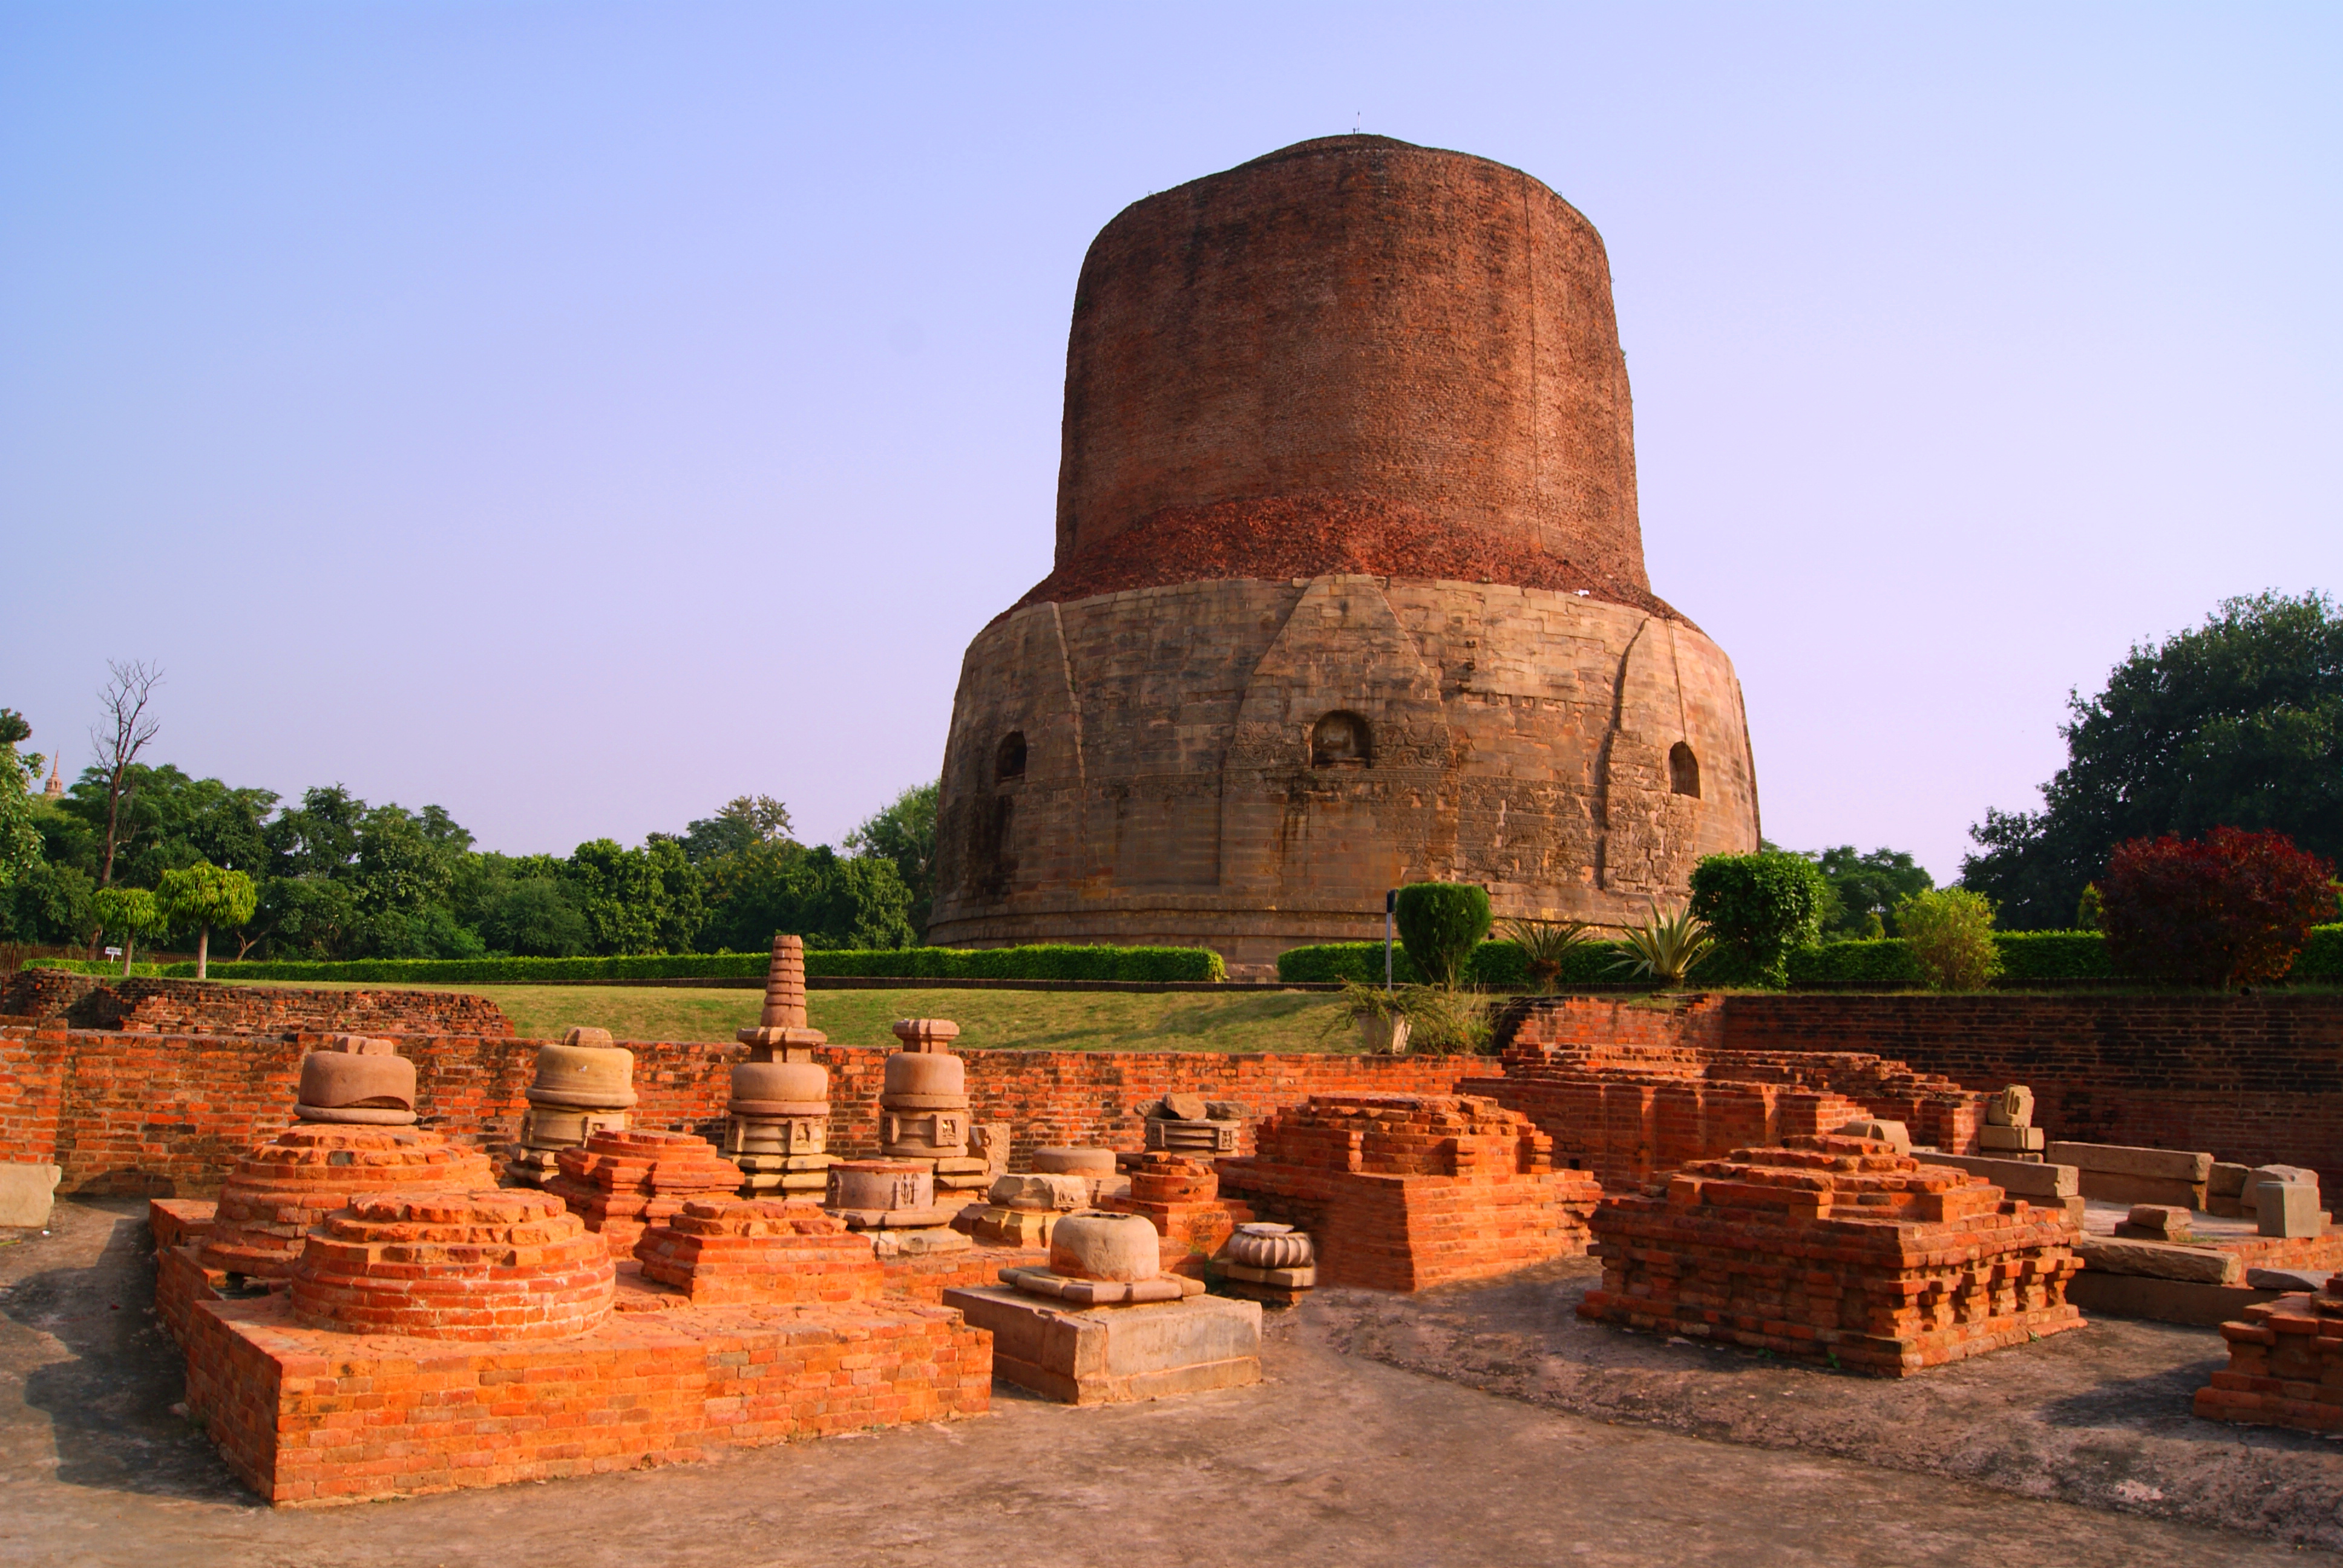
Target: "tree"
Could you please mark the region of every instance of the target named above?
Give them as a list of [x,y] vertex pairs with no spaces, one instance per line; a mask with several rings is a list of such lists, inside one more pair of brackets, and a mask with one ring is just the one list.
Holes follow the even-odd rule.
[[1963,889],[1922,890],[1901,900],[1894,910],[1897,929],[1929,986],[1939,990],[1976,990],[1984,989],[2002,970],[2002,958],[1991,936],[1996,914],[1988,899]]
[[35,824],[32,790],[45,759],[38,756],[18,757],[16,744],[30,738],[32,730],[16,710],[0,709],[0,891],[8,890],[31,875],[42,860],[42,836]]
[[699,872],[689,861],[679,840],[658,835],[641,848],[629,849],[607,838],[577,846],[565,872],[587,925],[593,950],[603,955],[690,951],[707,918]]
[[258,899],[253,878],[239,870],[222,869],[206,861],[188,868],[168,871],[163,874],[155,895],[160,916],[168,927],[180,930],[190,923],[198,926],[197,980],[207,979],[208,940],[212,926],[237,927],[253,919]]
[[759,795],[737,797],[725,804],[712,819],[692,820],[679,841],[688,860],[696,865],[740,851],[756,845],[793,842],[790,817],[787,807],[774,797]]
[[154,688],[164,678],[162,670],[136,660],[125,664],[109,661],[110,681],[99,693],[105,715],[90,733],[106,781],[106,817],[104,856],[98,880],[102,887],[113,881],[122,806],[131,769],[139,754],[158,732],[159,725],[147,712]]
[[136,937],[159,934],[165,928],[154,894],[149,890],[120,887],[101,887],[96,890],[94,900],[103,932],[110,931],[123,938],[124,976],[130,975]]
[[2141,838],[2199,836],[2218,826],[2284,832],[2304,849],[2331,859],[2343,855],[2343,616],[2323,593],[2293,598],[2272,593],[2225,601],[2206,623],[2154,646],[2137,644],[2088,703],[2070,694],[2071,722],[2061,727],[2070,759],[2044,789],[2040,812],[1988,811],[1971,831],[1980,851],[1964,859],[1963,884],[1995,899],[2005,924],[2015,929],[2054,929],[2069,925],[2085,888],[2101,871],[2116,844]]
[[1882,848],[1860,855],[1852,844],[1822,850],[1812,857],[1833,895],[1821,916],[1821,935],[1825,939],[1847,940],[1891,935],[1894,910],[1900,900],[1934,888],[1933,877],[1909,853]]
[[1831,890],[1817,865],[1802,855],[1778,850],[1761,850],[1754,854],[1709,856],[1694,868],[1687,913],[1707,925],[1718,942],[1758,983],[1780,987],[1787,984],[1786,960],[1791,949],[1815,940]]
[[912,898],[907,919],[923,940],[932,905],[939,784],[931,782],[905,789],[893,802],[864,821],[845,839],[846,847],[856,855],[879,855],[891,860]]
[[2309,926],[2338,918],[2333,861],[2302,850],[2283,834],[2220,828],[2193,842],[2171,836],[2130,840],[2117,847],[2098,883],[2109,958],[2119,970],[2146,978],[2227,988],[2283,979],[2308,939]]
[[900,949],[915,945],[918,937],[905,915],[911,899],[891,860],[875,855],[843,859],[830,848],[781,843],[759,845],[711,863],[707,869],[709,916],[704,940],[723,950],[753,951],[769,944],[774,932],[797,933],[812,948]]

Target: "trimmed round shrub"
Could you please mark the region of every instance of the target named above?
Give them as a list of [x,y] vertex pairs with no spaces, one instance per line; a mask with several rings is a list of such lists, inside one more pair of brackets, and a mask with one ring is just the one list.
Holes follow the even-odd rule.
[[1492,925],[1493,911],[1486,890],[1475,884],[1425,882],[1407,885],[1398,890],[1395,910],[1396,931],[1410,959],[1436,984],[1452,987],[1460,983],[1467,961]]

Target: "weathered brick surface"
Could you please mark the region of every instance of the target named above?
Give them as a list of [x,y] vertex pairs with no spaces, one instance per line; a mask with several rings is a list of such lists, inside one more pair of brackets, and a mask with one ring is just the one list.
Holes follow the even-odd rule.
[[489,1163],[478,1151],[418,1129],[298,1122],[239,1159],[222,1187],[214,1220],[201,1242],[202,1264],[206,1269],[264,1280],[283,1280],[293,1271],[314,1226],[357,1199],[378,1195],[492,1186],[495,1178]]
[[225,982],[146,977],[107,977],[35,970],[19,971],[0,980],[0,1014],[65,1021],[74,1028],[169,1034],[264,1034],[281,1031],[349,1032],[379,1035],[435,1032],[507,1037],[513,1032],[509,1019],[488,999],[468,993],[392,990],[336,990],[232,985]]
[[291,1274],[287,1297],[294,1321],[305,1327],[437,1340],[501,1342],[568,1338],[589,1328],[609,1312],[616,1277],[608,1246],[555,1197],[533,1191],[487,1191],[360,1195],[312,1228]]
[[[1234,963],[1268,963],[1284,945],[1372,935],[1385,888],[1427,876],[1485,882],[1501,912],[1635,920],[1651,895],[1677,895],[1702,854],[1756,848],[1755,784],[1738,684],[1725,653],[1650,591],[1637,517],[1630,398],[1601,238],[1580,213],[1523,172],[1457,153],[1356,135],[1313,140],[1132,204],[1099,235],[1086,258],[1071,316],[1054,570],[969,648],[940,790],[934,941],[985,946],[1028,940],[1208,942]],[[1363,719],[1371,743],[1356,763],[1313,767],[1312,729],[1331,712]],[[1697,759],[1698,789],[1677,789],[1669,757],[1681,745]],[[1010,736],[1023,737],[1021,771],[1000,766]]]
[[588,1332],[567,1340],[475,1344],[304,1328],[292,1321],[283,1297],[197,1303],[188,1316],[188,1402],[238,1478],[267,1502],[293,1505],[353,1502],[709,1459],[726,1451],[881,1425],[960,1418],[990,1408],[990,1340],[943,1308],[901,1300],[822,1305],[674,1306],[637,1285],[620,1290],[620,1309]]
[[2218,1160],[2252,1165],[2283,1163],[2317,1169],[2326,1188],[2343,1191],[2343,996],[2278,993],[2236,996],[2077,993],[1960,996],[1736,995],[1725,1001],[1726,1043],[1739,1050],[1868,1051],[1982,1091],[2021,1082],[2036,1091],[2035,1122],[2055,1139],[2211,1151]]
[[[2036,1089],[2036,1121],[2060,1138],[2211,1151],[2221,1160],[2318,1168],[2328,1191],[2343,1190],[2343,997],[2268,995],[2235,999],[2094,995],[1887,996],[1796,995],[1718,998],[1673,1011],[1571,998],[1515,1042],[1519,1084],[1498,1091],[1489,1060],[1275,1054],[965,1051],[974,1121],[1011,1123],[1017,1165],[1044,1145],[1141,1148],[1143,1119],[1131,1109],[1178,1091],[1238,1102],[1252,1124],[1316,1092],[1450,1093],[1465,1079],[1543,1119],[1563,1158],[1630,1175],[1735,1145],[1720,1141],[1771,1113],[1776,1137],[1799,1129],[1778,1116],[1783,1101],[1829,1093],[1909,1123],[1920,1142],[1948,1138],[1940,1076],[1978,1093],[2017,1081]],[[235,1161],[288,1125],[300,1056],[322,1037],[190,1037],[76,1030],[46,1024],[0,1026],[0,1146],[64,1167],[63,1193],[211,1194]],[[398,1049],[416,1062],[421,1124],[467,1146],[495,1152],[518,1135],[538,1040],[411,1034]],[[636,1056],[634,1125],[719,1137],[736,1045],[624,1041]],[[1684,1119],[1671,1121],[1641,1081],[1662,1046],[1736,1052],[1729,1081],[1774,1084],[1751,1105],[1717,1096],[1730,1131],[1688,1142],[1712,1100],[1684,1097]],[[830,1149],[846,1158],[874,1155],[885,1049],[831,1045],[817,1054],[831,1076]],[[1536,1076],[1575,1050],[1586,1064],[1622,1074],[1596,1127],[1566,1108],[1584,1099],[1579,1087]]]
[[[213,1193],[236,1160],[287,1127],[301,1056],[322,1037],[183,1037],[77,1031],[45,1025],[0,1027],[0,1145],[64,1166],[63,1192],[188,1196]],[[1037,1146],[1141,1147],[1144,1120],[1131,1109],[1177,1091],[1239,1102],[1249,1120],[1322,1091],[1443,1092],[1464,1068],[1453,1060],[1283,1054],[977,1051],[965,1053],[975,1121],[1011,1123],[1015,1162],[1025,1164]],[[407,1036],[397,1049],[417,1064],[419,1124],[496,1158],[518,1134],[539,1041],[504,1038]],[[624,1040],[635,1056],[633,1127],[720,1137],[732,1064],[745,1057],[745,1047]],[[830,1151],[847,1158],[877,1154],[878,1105],[888,1048],[830,1046],[815,1054],[830,1073]]]
[[1586,1218],[1602,1194],[1590,1175],[1551,1167],[1551,1141],[1523,1117],[1483,1099],[1454,1096],[1327,1095],[1282,1112],[1262,1129],[1257,1156],[1219,1161],[1222,1192],[1267,1221],[1291,1224],[1312,1235],[1322,1284],[1404,1291],[1508,1272],[1542,1261],[1583,1253],[1588,1241]]
[[1975,1152],[1986,1098],[1942,1077],[1914,1072],[1906,1064],[1859,1052],[1733,1050],[1725,1046],[1726,1000],[1707,997],[1677,1010],[1575,997],[1535,1003],[1524,1010],[1501,1063],[1503,1075],[1463,1079],[1459,1091],[1487,1094],[1528,1115],[1554,1138],[1556,1161],[1593,1171],[1609,1189],[1637,1186],[1659,1173],[1737,1148],[1775,1146],[1793,1137],[1833,1132],[1855,1121],[1874,1117],[1904,1122],[1916,1141],[1955,1153]]
[[2199,1417],[2238,1423],[2278,1425],[2311,1432],[2343,1434],[2343,1275],[2336,1275],[2319,1292],[2288,1293],[2272,1302],[2247,1307],[2245,1320],[2220,1325],[2231,1361],[2194,1395],[2193,1409]]
[[876,1298],[887,1286],[884,1273],[868,1238],[849,1233],[843,1224],[813,1203],[700,1200],[687,1202],[673,1218],[646,1230],[633,1249],[645,1279],[682,1291],[694,1303],[854,1302]]
[[2060,1211],[2034,1209],[1966,1171],[1926,1165],[1865,1139],[1797,1138],[1789,1148],[1739,1149],[1729,1159],[1694,1161],[1669,1180],[1664,1195],[1608,1195],[1592,1219],[1604,1280],[1577,1308],[1587,1318],[1744,1344],[1882,1375],[1901,1375],[2084,1324],[2064,1291],[2080,1265],[2071,1248],[2076,1233]]

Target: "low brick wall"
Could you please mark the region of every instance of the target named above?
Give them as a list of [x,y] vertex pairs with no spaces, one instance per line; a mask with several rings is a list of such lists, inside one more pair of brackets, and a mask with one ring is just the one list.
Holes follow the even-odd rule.
[[26,970],[0,980],[0,1015],[66,1024],[82,1029],[173,1034],[246,1035],[298,1030],[397,1035],[425,1033],[510,1036],[513,1026],[501,1010],[485,997],[459,992],[396,990],[344,990],[233,985],[178,979],[93,976],[52,970]]
[[[299,1060],[323,1036],[178,1036],[11,1025],[0,1030],[0,1146],[65,1167],[60,1192],[183,1196],[214,1193],[236,1158],[290,1123]],[[975,1121],[1010,1122],[1020,1164],[1039,1146],[1069,1143],[1138,1149],[1143,1130],[1133,1108],[1177,1091],[1239,1102],[1250,1121],[1318,1092],[1445,1093],[1473,1062],[1438,1058],[980,1050],[965,1053]],[[424,1126],[492,1151],[517,1136],[539,1040],[456,1035],[407,1035],[399,1050],[417,1064],[417,1113]],[[635,1126],[717,1135],[729,1095],[729,1066],[745,1057],[743,1048],[698,1043],[623,1041],[635,1054]],[[876,1154],[877,1101],[890,1048],[829,1047],[819,1054],[831,1074],[830,1148],[842,1154]]]
[[2238,996],[2121,994],[1817,995],[1792,993],[1725,998],[1725,1044],[1737,1050],[1859,1051],[1877,1054],[1982,1091],[2024,1082],[2036,1093],[2035,1121],[2055,1139],[2209,1151],[2219,1160],[2252,1164],[2286,1163],[2318,1169],[2327,1191],[2343,1190],[2343,996],[2281,993]]

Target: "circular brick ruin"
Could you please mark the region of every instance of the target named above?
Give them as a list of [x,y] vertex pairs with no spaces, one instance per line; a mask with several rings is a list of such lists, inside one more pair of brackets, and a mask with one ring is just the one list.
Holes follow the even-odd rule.
[[449,1144],[441,1135],[409,1128],[303,1122],[256,1149],[236,1163],[221,1190],[216,1221],[198,1254],[202,1267],[255,1279],[279,1280],[289,1275],[312,1226],[358,1199],[390,1193],[492,1186],[496,1179],[488,1157],[476,1151]]
[[608,1312],[615,1294],[615,1266],[608,1247],[556,1198],[529,1190],[488,1190],[363,1196],[312,1231],[291,1277],[290,1305],[295,1320],[309,1327],[442,1340],[516,1341],[571,1337],[591,1328]]

